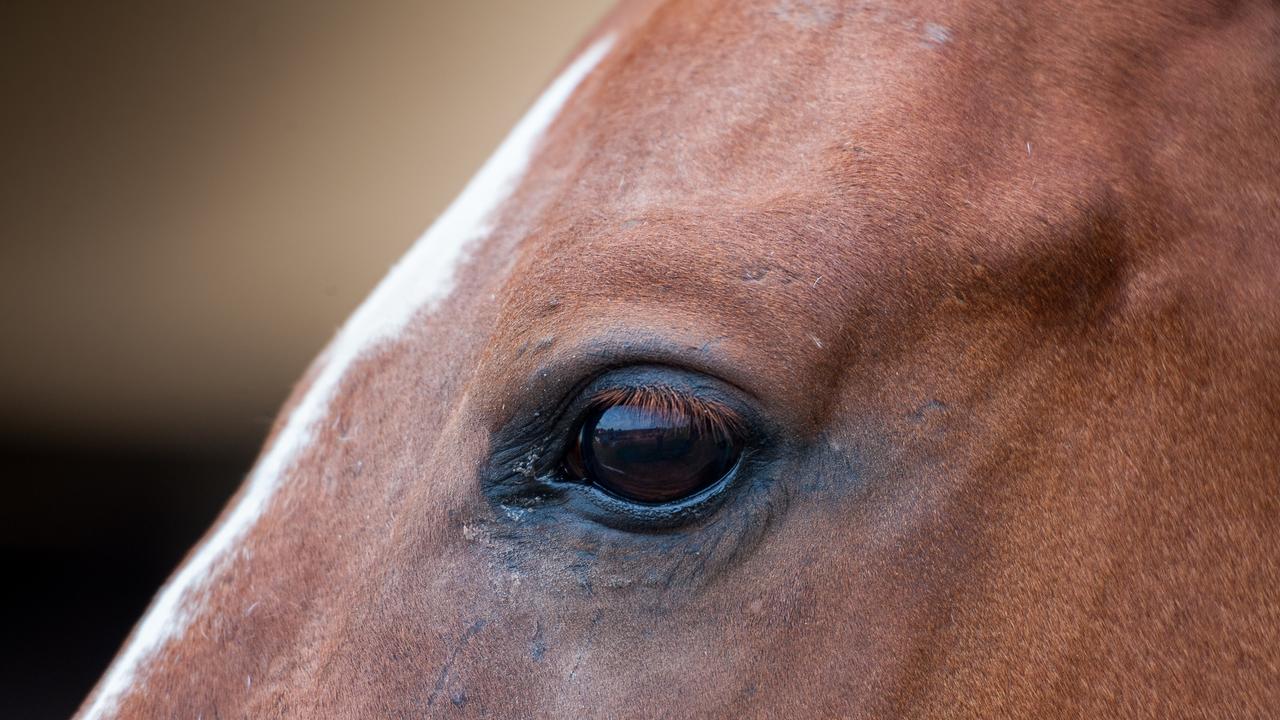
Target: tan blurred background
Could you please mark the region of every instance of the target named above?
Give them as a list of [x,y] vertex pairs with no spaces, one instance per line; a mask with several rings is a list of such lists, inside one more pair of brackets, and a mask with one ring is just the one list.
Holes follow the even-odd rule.
[[8,500],[0,511],[0,548],[18,581],[3,591],[6,640],[0,655],[0,718],[64,717],[74,708],[158,583],[208,522],[243,474],[292,382],[384,272],[453,197],[609,3],[605,0],[454,0],[412,2],[253,1],[143,2],[6,3],[0,10],[0,158],[0,468]]

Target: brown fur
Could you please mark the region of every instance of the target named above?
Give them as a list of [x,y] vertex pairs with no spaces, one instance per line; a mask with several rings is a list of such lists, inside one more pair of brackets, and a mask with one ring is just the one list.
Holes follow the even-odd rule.
[[[350,373],[319,436],[233,566],[207,592],[207,610],[123,702],[121,717],[917,717],[1275,717],[1280,689],[1280,5],[1263,0],[1036,3],[677,0],[625,4],[603,27],[621,38],[558,119],[494,236],[478,249],[444,308]],[[676,531],[637,534],[579,521],[522,526],[482,493],[486,471],[506,429],[604,365],[661,362],[716,376],[745,392],[781,438],[761,493],[734,500],[706,521]]]

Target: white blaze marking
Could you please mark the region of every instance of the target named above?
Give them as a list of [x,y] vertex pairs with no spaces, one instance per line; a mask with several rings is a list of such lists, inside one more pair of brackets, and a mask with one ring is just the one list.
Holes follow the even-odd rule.
[[322,357],[320,371],[273,444],[250,475],[248,487],[239,503],[203,546],[164,587],[99,685],[93,704],[84,712],[83,720],[98,720],[116,709],[122,696],[135,683],[139,669],[166,643],[183,635],[199,608],[190,606],[216,565],[261,517],[292,462],[313,438],[314,427],[325,414],[345,372],[360,355],[383,340],[395,337],[418,311],[433,311],[452,290],[454,269],[467,245],[492,233],[496,211],[523,177],[541,136],[584,77],[599,63],[614,42],[608,35],[589,47],[550,85],[448,209],[414,245],[343,327]]

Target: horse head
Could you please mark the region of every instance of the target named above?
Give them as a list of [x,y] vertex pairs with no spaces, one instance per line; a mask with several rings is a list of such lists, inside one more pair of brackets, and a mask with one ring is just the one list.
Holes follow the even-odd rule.
[[1261,716],[1280,705],[1280,525],[1276,482],[1280,456],[1280,6],[1270,2],[999,3],[672,0],[623,4],[588,38],[462,194],[357,311],[297,386],[244,488],[162,591],[81,713],[81,717],[814,717]]

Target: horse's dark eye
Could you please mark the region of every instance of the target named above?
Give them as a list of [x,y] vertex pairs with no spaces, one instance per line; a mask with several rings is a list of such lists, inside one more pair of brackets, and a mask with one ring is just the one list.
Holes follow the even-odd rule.
[[592,484],[619,497],[639,503],[661,504],[686,498],[716,483],[734,468],[742,452],[742,444],[736,423],[725,410],[668,391],[660,394],[624,393],[601,401],[584,418],[565,462],[568,472],[577,480]]

